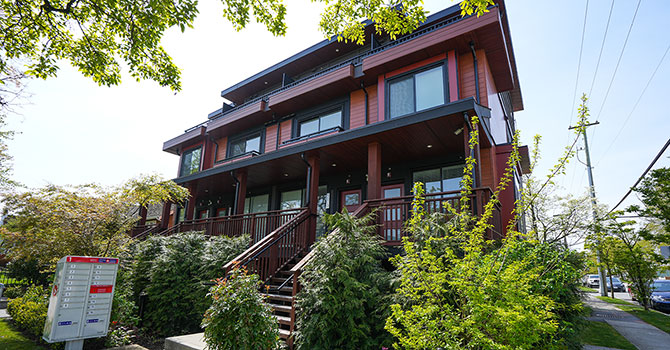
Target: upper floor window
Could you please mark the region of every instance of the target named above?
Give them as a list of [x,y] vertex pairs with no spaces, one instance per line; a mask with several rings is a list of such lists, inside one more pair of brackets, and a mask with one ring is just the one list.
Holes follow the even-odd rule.
[[299,136],[303,136],[316,133],[337,127],[341,127],[342,123],[342,114],[341,110],[337,110],[306,120],[299,123]]
[[229,157],[233,157],[237,156],[254,151],[256,152],[260,152],[261,144],[261,138],[260,134],[255,134],[249,136],[232,141],[230,145],[230,150]]
[[388,95],[389,117],[393,118],[441,105],[445,103],[445,82],[443,66],[438,66],[412,74],[403,76],[389,81],[388,86]]
[[196,147],[198,148],[193,148],[183,152],[181,160],[180,172],[180,176],[184,176],[192,174],[200,170],[201,153],[202,149],[201,147]]

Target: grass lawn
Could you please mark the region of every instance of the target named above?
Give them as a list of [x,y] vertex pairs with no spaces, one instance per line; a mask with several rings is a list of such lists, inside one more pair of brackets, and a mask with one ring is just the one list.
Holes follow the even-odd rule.
[[626,301],[620,299],[608,297],[598,296],[596,296],[596,298],[609,303],[620,305],[635,306],[635,304],[630,303]]
[[578,286],[578,289],[583,292],[597,292],[599,291],[595,289],[582,286]]
[[35,344],[35,343],[27,338],[20,332],[15,329],[8,321],[3,319],[4,320],[0,320],[0,349],[7,350],[44,350],[44,348]]
[[592,345],[628,350],[637,350],[637,348],[628,341],[611,326],[605,322],[591,321],[587,321],[586,326],[582,332],[581,337],[582,343]]

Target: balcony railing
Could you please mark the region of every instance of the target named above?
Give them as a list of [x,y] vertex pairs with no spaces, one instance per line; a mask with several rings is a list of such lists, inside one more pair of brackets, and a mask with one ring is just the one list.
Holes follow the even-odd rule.
[[212,236],[223,235],[233,237],[239,236],[245,234],[249,234],[252,239],[252,245],[259,241],[278,228],[298,215],[304,209],[301,208],[297,209],[292,209],[235,215],[210,218],[197,219],[184,221],[158,234],[166,236],[181,232],[194,231],[204,231],[205,235]]
[[[413,196],[405,196],[386,199],[369,200],[364,203],[368,204],[369,211],[377,210],[376,220],[377,234],[389,245],[397,245],[401,244],[402,238],[407,235],[405,228],[405,222],[409,220],[411,213]],[[428,214],[437,212],[448,214],[446,203],[459,210],[461,205],[460,199],[461,197],[460,191],[451,191],[449,192],[432,193],[425,196],[425,209]],[[475,215],[480,215],[483,211],[484,205],[490,200],[493,193],[490,188],[475,188],[468,197],[468,209]],[[502,225],[500,211],[500,204],[495,204],[489,223],[493,226],[486,233],[488,239],[498,239],[502,237]]]

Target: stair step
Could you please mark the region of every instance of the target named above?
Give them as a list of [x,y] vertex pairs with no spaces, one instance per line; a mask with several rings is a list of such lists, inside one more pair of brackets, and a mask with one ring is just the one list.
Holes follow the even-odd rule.
[[291,296],[276,294],[271,294],[261,293],[269,300],[278,300],[287,302],[291,302],[293,301],[293,297]]
[[275,311],[290,313],[292,311],[292,307],[290,306],[274,304],[269,304],[273,309]]
[[283,329],[279,329],[279,332],[280,338],[286,340],[290,335],[290,331],[288,330]]
[[274,315],[274,316],[277,320],[279,324],[290,325],[291,321],[291,319],[290,317]]

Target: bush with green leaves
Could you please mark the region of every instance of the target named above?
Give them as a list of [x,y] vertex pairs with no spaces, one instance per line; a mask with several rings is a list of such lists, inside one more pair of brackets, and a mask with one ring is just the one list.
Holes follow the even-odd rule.
[[40,338],[43,332],[44,326],[46,319],[48,307],[48,291],[44,288],[40,286],[30,286],[22,297],[12,299],[8,302],[7,311],[10,315],[18,327],[34,337]]
[[139,302],[139,296],[144,293],[148,296],[143,319],[143,326],[162,336],[170,336],[199,331],[203,315],[211,303],[207,297],[210,281],[224,274],[223,266],[247,248],[249,244],[249,236],[244,236],[232,238],[223,236],[208,237],[199,232],[186,232],[167,237],[155,237],[138,243],[130,250],[136,253],[129,266],[127,281],[129,285],[128,295],[135,303]]
[[381,263],[386,254],[379,237],[373,234],[374,226],[369,225],[375,212],[359,219],[344,213],[325,215],[324,220],[334,231],[318,241],[313,248],[313,257],[305,267],[300,277],[302,289],[297,298],[297,321],[296,344],[299,349],[379,349],[383,346],[389,346],[392,340],[387,332],[383,330],[384,321],[389,314],[392,293],[391,282],[391,273],[384,270]]
[[204,337],[209,350],[241,350],[274,349],[279,348],[279,333],[277,321],[272,314],[272,309],[264,300],[259,290],[262,284],[257,275],[248,275],[245,269],[234,269],[229,277],[217,279],[215,286],[211,288],[208,295],[211,299],[211,305],[205,314],[202,325],[205,329]]
[[49,268],[40,264],[37,259],[30,259],[18,258],[11,261],[7,264],[7,276],[28,284],[35,285],[47,286],[51,281],[53,271],[49,270]]

